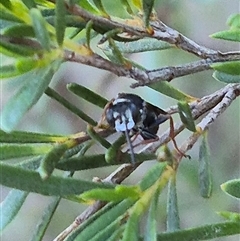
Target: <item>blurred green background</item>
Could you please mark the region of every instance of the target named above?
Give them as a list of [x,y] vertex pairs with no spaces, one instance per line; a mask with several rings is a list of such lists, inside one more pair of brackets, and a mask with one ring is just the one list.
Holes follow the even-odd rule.
[[[240,102],[239,97],[211,127],[209,131],[209,139],[212,157],[211,161],[213,177],[213,196],[209,199],[205,199],[200,196],[197,176],[199,143],[190,152],[192,160],[184,159],[181,163],[177,178],[177,182],[181,227],[183,228],[223,221],[215,212],[224,210],[233,211],[240,211],[239,202],[223,193],[220,189],[220,184],[230,179],[238,178],[240,171],[239,130],[240,116],[239,112]],[[165,23],[201,45],[221,51],[227,51],[240,50],[239,44],[208,38],[210,34],[227,28],[226,21],[229,15],[240,11],[240,5],[239,0],[189,0],[162,0],[156,2],[156,8],[159,18]],[[176,104],[175,101],[156,92],[147,87],[134,89],[129,87],[133,80],[117,77],[105,71],[79,64],[65,63],[56,74],[51,86],[68,99],[85,111],[96,120],[100,119],[102,110],[91,105],[77,98],[66,90],[66,83],[74,82],[84,85],[109,99],[114,98],[118,92],[132,92],[138,94],[148,101],[164,109]],[[29,131],[62,134],[69,134],[84,131],[86,127],[85,123],[54,101],[44,95],[37,104],[32,108],[19,125],[17,129]],[[37,222],[51,198],[35,194],[30,194],[16,219],[6,228],[1,237],[2,241],[16,240],[21,241],[29,240]],[[223,87],[225,85],[212,78],[212,71],[205,72],[175,79],[170,83],[188,94],[199,97],[209,94]],[[171,65],[181,64],[193,61],[196,57],[178,50],[158,51],[131,55],[132,59],[149,69],[153,69]],[[47,231],[45,241],[52,240],[87,207],[67,200],[62,200]],[[96,176],[104,178],[117,167],[91,170],[77,173],[75,177],[91,180]],[[16,80],[1,81],[1,108],[14,93]],[[166,223],[166,189],[159,201],[159,230],[164,230]],[[137,169],[124,183],[137,183],[154,162],[147,162]],[[122,11],[119,7],[120,1],[104,0],[105,5],[120,16]],[[5,198],[10,189],[1,186],[1,201]],[[177,139],[178,144],[189,136],[191,132],[184,132]],[[238,241],[240,237],[236,235],[231,237],[216,239],[227,241]],[[160,132],[169,126],[164,125],[160,128]],[[7,61],[2,57],[1,62]]]

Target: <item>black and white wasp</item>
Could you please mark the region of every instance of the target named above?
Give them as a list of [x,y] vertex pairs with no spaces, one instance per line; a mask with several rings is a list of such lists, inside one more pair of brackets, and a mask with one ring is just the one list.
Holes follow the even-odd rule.
[[105,108],[105,117],[110,126],[114,128],[118,132],[124,132],[126,136],[127,140],[131,153],[132,164],[134,161],[134,156],[133,147],[131,142],[130,137],[135,134],[140,134],[144,140],[156,140],[159,138],[156,134],[159,128],[159,125],[169,119],[168,113],[161,109],[145,101],[137,95],[128,93],[119,93],[117,97],[108,103]]

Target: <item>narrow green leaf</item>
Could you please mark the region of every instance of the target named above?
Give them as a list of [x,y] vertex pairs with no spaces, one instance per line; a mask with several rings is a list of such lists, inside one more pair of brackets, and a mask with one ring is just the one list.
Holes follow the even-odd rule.
[[210,157],[210,148],[209,148],[207,132],[205,132],[203,136],[202,142],[200,146],[199,153],[199,169],[198,174],[199,178],[200,192],[201,196],[205,198],[209,198],[211,196],[212,190],[212,178],[211,174]]
[[6,6],[6,8],[11,10],[12,6],[11,2],[9,1],[11,0],[0,0],[0,2],[5,8]]
[[42,133],[26,132],[18,131],[14,131],[9,133],[3,132],[5,131],[0,130],[0,142],[9,143],[25,143],[23,144],[30,143],[49,143],[62,142],[68,140],[69,138],[68,136],[54,135]]
[[174,175],[169,181],[168,185],[168,189],[167,206],[167,231],[169,232],[173,232],[179,229],[180,229],[180,221],[178,209],[177,197],[176,180],[176,175]]
[[51,145],[29,145],[25,144],[21,145],[9,144],[1,144],[0,147],[0,160],[5,160],[13,158],[18,158],[22,157],[38,155],[45,154],[51,149]]
[[36,8],[37,7],[35,1],[33,0],[22,0],[25,5],[30,9],[32,8]]
[[78,96],[91,103],[95,105],[101,107],[99,108],[104,108],[105,106],[108,102],[108,100],[92,91],[89,89],[81,85],[79,85],[75,83],[71,83],[67,85],[68,90],[69,90]]
[[102,3],[102,0],[93,0],[93,1],[97,8],[101,13],[103,17],[109,17],[109,16],[106,11]]
[[131,15],[135,14],[134,13],[132,9],[130,4],[129,4],[128,0],[121,0],[122,5],[123,5],[127,12]]
[[139,198],[140,194],[141,196],[141,191],[140,191],[138,186],[130,186],[132,187],[121,185],[117,185],[114,190],[104,189],[95,189],[88,191],[81,195],[80,196],[81,199],[88,200],[98,200],[112,202],[118,202],[128,198],[135,199]]
[[103,154],[98,154],[96,155],[89,155],[77,157],[73,157],[69,159],[64,160],[64,159],[59,162],[56,167],[57,168],[61,170],[70,171],[86,170],[87,169],[96,168],[100,167],[109,166],[109,165],[105,160],[105,155]]
[[144,231],[144,241],[157,241],[157,223],[156,219],[157,215],[157,210],[158,202],[159,192],[156,192],[154,195],[154,196],[151,201],[150,207],[148,211],[147,221],[145,230]]
[[75,114],[83,120],[90,124],[91,125],[96,126],[97,124],[97,122],[87,115],[82,111],[59,94],[54,90],[49,87],[45,90],[45,94],[52,98],[58,102],[73,113]]
[[60,144],[55,145],[57,146],[52,147],[51,151],[48,152],[44,157],[41,162],[40,166],[38,170],[40,175],[44,180],[48,178],[52,173],[55,167],[65,152],[67,150],[74,145],[75,142],[72,140],[71,141]]
[[[173,232],[163,233],[158,235],[158,240],[171,241],[177,241],[181,240],[188,241],[192,241],[207,240],[220,237],[228,236],[240,233],[240,222],[222,222],[224,223],[219,223],[208,225],[203,226],[195,228],[182,230]],[[144,239],[139,239],[142,240]]]
[[223,72],[227,74],[234,75],[238,75],[240,79],[240,61],[228,61],[230,62],[220,63],[214,63],[210,66],[213,68],[218,71]]
[[[75,157],[64,159],[64,158],[57,164],[56,168],[67,171],[72,171],[83,170],[113,165],[106,162],[104,154],[98,154],[96,155],[86,155],[82,157]],[[143,154],[135,154],[135,157],[138,162],[150,160],[154,160],[155,156],[154,154],[145,154],[141,153]],[[121,164],[130,162],[131,158],[129,154],[125,154],[121,160]],[[120,163],[114,163],[117,165]]]
[[6,38],[0,38],[0,53],[1,53],[10,57],[16,57],[29,56],[33,56],[35,53],[36,55],[36,49],[33,48],[29,46],[24,45],[14,44],[10,43],[10,40]]
[[149,85],[149,87],[167,96],[180,101],[185,101],[190,102],[195,100],[197,99],[193,97],[182,92],[175,88],[167,82],[165,81],[162,81]]
[[32,24],[36,37],[42,46],[45,50],[50,51],[51,47],[50,46],[50,36],[46,27],[47,23],[43,17],[40,11],[36,8],[32,8],[30,11],[31,21],[32,19]]
[[142,0],[142,3],[144,15],[144,22],[146,27],[149,27],[149,22],[152,11],[154,4],[154,0]]
[[56,210],[58,206],[61,199],[60,197],[54,197],[50,204],[47,207],[44,211],[42,216],[37,225],[32,236],[31,241],[42,241],[43,237]]
[[56,16],[55,20],[56,38],[59,46],[62,46],[64,38],[66,25],[66,21],[65,19],[66,13],[66,9],[64,0],[56,0],[56,6],[55,10]]
[[0,66],[0,78],[8,78],[18,76],[30,71],[38,66],[38,61],[34,58],[19,58],[15,63],[10,65]]
[[82,9],[84,9],[92,13],[93,14],[97,15],[101,15],[101,13],[90,1],[86,0],[83,0],[79,1],[81,2],[77,1],[80,6],[84,8]]
[[12,12],[0,6],[1,15],[1,19],[13,22],[22,23],[23,21],[14,15],[13,16]]
[[136,53],[150,51],[163,50],[171,48],[175,47],[174,46],[165,42],[159,40],[146,38],[148,39],[142,39],[132,42],[123,43],[121,42],[117,42],[116,45],[121,52],[124,53]]
[[240,198],[240,179],[232,179],[234,180],[230,180],[226,182],[221,185],[221,189],[228,194],[236,198]]
[[233,75],[218,71],[214,71],[213,76],[215,79],[225,83],[240,83],[240,75]]
[[12,131],[16,126],[25,113],[37,102],[49,84],[51,80],[54,73],[51,65],[40,69],[36,72],[36,76],[32,79],[28,79],[15,95],[11,98],[5,106],[2,112],[2,129],[6,131]]
[[139,239],[139,220],[140,216],[136,213],[134,213],[136,212],[132,213],[128,219],[127,223],[126,223],[124,231],[122,235],[123,235],[121,241],[130,241],[128,240],[134,241],[138,241]]
[[[120,227],[120,222],[121,221],[117,220],[119,216],[122,220],[125,217],[121,217],[126,211],[134,202],[133,200],[127,199],[129,200],[125,200],[114,206],[104,212],[101,213],[101,215],[97,215],[97,218],[93,219],[90,220],[90,225],[87,219],[86,223],[87,225],[82,226],[84,227],[79,226],[66,240],[67,241],[88,241],[96,235],[100,231],[98,230],[103,230],[107,228],[113,229],[113,227],[115,229],[117,223],[118,223]],[[104,239],[98,239],[101,240],[106,240]]]
[[58,196],[78,195],[86,191],[97,188],[114,188],[114,186],[107,184],[102,184],[78,179],[70,178],[65,177],[51,176],[46,180],[42,180],[38,172],[17,167],[0,163],[1,172],[1,176],[0,183],[5,186],[22,190],[30,192],[33,192],[45,195]]
[[221,211],[222,212],[217,212],[217,214],[223,217],[228,220],[236,222],[240,222],[240,213],[235,212]]
[[121,135],[111,146],[111,147],[106,150],[105,155],[105,159],[107,163],[111,163],[111,164],[115,162],[116,162],[116,158],[118,153],[119,153],[121,145],[122,145],[126,142],[126,138],[125,135]]
[[26,192],[18,190],[11,190],[8,194],[6,198],[1,202],[0,207],[1,220],[0,225],[0,231],[2,231],[15,217],[19,211],[28,195],[28,192]]
[[86,42],[89,49],[90,49],[90,44],[91,36],[91,32],[93,25],[93,21],[91,20],[89,21],[88,22],[86,26]]
[[16,64],[11,64],[9,65],[1,65],[0,68],[0,77],[1,79],[8,78],[20,75],[20,73],[17,69],[15,65]]
[[16,24],[7,28],[3,29],[3,33],[5,36],[14,37],[34,37],[34,31],[32,26],[25,24]]
[[94,131],[94,128],[92,126],[88,125],[87,128],[87,132],[92,139],[100,143],[103,147],[108,148],[112,147],[111,146],[111,145],[106,139],[102,137]]
[[210,35],[210,37],[220,39],[231,41],[233,41],[240,42],[240,29],[238,29],[234,28],[234,29],[227,30],[218,32]]
[[193,131],[191,132],[196,132],[196,128],[195,126],[194,119],[193,119],[190,107],[186,101],[181,101],[179,102],[178,103],[178,107],[180,118],[181,120],[188,130]]
[[27,57],[29,58],[19,58],[16,62],[16,67],[20,74],[26,73],[26,72],[30,71],[38,66],[39,61],[40,61],[42,60],[37,60],[37,59],[33,57],[34,58]]
[[161,162],[163,163],[157,163],[154,167],[150,169],[146,175],[144,177],[140,183],[141,190],[143,191],[147,189],[155,183],[156,181],[161,175],[166,168],[167,167],[167,163],[165,162]]
[[230,15],[228,19],[227,20],[227,24],[232,28],[240,28],[240,14],[238,13],[236,14],[234,14]]

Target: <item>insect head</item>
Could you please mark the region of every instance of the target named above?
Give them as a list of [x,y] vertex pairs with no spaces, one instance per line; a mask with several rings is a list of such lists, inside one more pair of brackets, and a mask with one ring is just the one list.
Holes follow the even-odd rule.
[[107,121],[109,125],[116,129],[117,132],[125,132],[128,143],[130,147],[132,157],[132,161],[134,164],[134,157],[132,144],[130,140],[129,134],[131,135],[136,134],[140,134],[144,140],[155,140],[159,137],[156,134],[158,130],[160,124],[164,122],[169,118],[168,113],[161,109],[145,101],[140,97],[138,95],[126,93],[120,93],[117,97],[107,104],[105,108],[105,116]]

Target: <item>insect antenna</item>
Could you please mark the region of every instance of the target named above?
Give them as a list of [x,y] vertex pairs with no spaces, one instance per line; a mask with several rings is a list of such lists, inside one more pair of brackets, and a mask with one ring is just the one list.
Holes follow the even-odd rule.
[[131,160],[132,165],[136,164],[135,163],[135,160],[133,147],[132,143],[130,139],[129,132],[127,128],[127,124],[125,120],[125,125],[126,129],[125,130],[125,134],[129,148],[130,152]]

